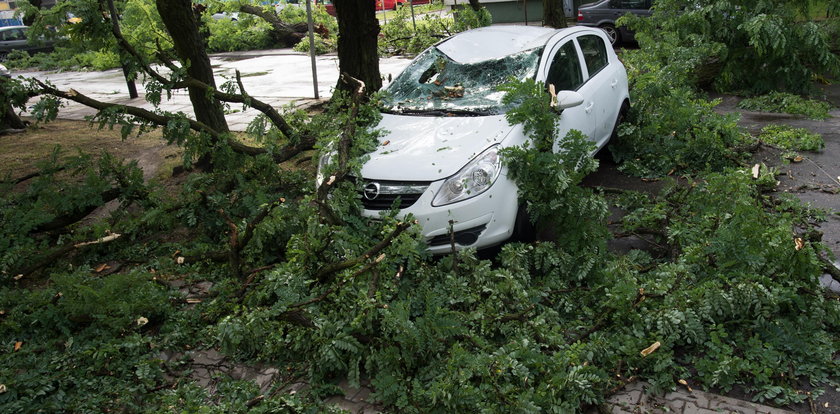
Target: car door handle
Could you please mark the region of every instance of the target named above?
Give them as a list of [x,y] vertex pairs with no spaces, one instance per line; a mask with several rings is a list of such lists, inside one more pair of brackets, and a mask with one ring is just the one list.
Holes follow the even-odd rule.
[[616,80],[615,78],[610,84],[611,87],[614,88],[617,86],[618,82],[617,78]]
[[586,113],[590,113],[594,105],[594,102],[590,102],[584,109]]

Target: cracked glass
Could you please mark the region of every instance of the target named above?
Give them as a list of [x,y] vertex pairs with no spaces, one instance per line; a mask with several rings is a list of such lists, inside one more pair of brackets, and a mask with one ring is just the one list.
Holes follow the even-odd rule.
[[523,80],[535,77],[543,48],[539,47],[500,58],[471,63],[460,63],[453,60],[436,48],[432,48],[424,52],[403,71],[387,88],[387,96],[383,103],[384,109],[389,112],[427,114],[435,115],[444,114],[473,114],[478,115],[503,113],[506,109],[501,102],[504,93],[498,90],[499,86],[513,79]]

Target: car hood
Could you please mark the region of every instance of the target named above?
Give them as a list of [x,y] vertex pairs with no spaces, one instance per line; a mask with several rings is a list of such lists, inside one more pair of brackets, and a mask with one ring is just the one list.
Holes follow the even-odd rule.
[[[503,142],[514,128],[507,121],[503,115],[460,117],[416,116],[384,114],[377,128],[387,132],[380,139],[380,146],[370,154],[370,158],[361,169],[363,177],[371,179],[407,181],[434,181],[453,175],[477,155],[494,144]],[[506,143],[506,145],[515,145],[518,143]]]

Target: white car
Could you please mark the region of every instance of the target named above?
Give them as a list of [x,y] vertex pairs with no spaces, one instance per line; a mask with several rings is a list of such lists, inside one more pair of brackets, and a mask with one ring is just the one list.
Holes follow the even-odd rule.
[[581,27],[556,29],[516,26],[493,26],[456,34],[421,53],[385,90],[389,93],[378,128],[388,131],[362,168],[362,189],[363,215],[374,218],[397,202],[402,214],[412,213],[419,221],[431,253],[444,253],[451,250],[450,219],[457,248],[486,248],[500,243],[512,237],[518,220],[528,219],[518,200],[516,183],[507,178],[498,153],[499,148],[521,145],[527,141],[522,126],[508,124],[498,87],[512,77],[523,80],[529,78],[554,85],[558,99],[559,139],[572,129],[583,131],[600,149],[607,144],[624,112],[630,107],[626,72],[602,29]]

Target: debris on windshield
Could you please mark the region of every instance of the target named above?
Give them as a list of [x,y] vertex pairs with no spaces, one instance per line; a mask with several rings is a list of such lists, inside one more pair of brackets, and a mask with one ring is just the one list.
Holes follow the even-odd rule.
[[447,86],[443,88],[443,90],[436,91],[432,93],[433,96],[440,97],[445,99],[450,98],[460,98],[464,96],[464,87],[460,85],[454,86]]
[[384,102],[385,108],[404,113],[421,113],[425,111],[466,111],[489,114],[502,113],[505,109],[501,101],[504,93],[498,90],[499,86],[513,79],[524,80],[535,76],[542,51],[542,46],[500,58],[470,63],[461,63],[451,59],[436,48],[431,48],[416,58],[390,85],[387,89],[390,95]]

